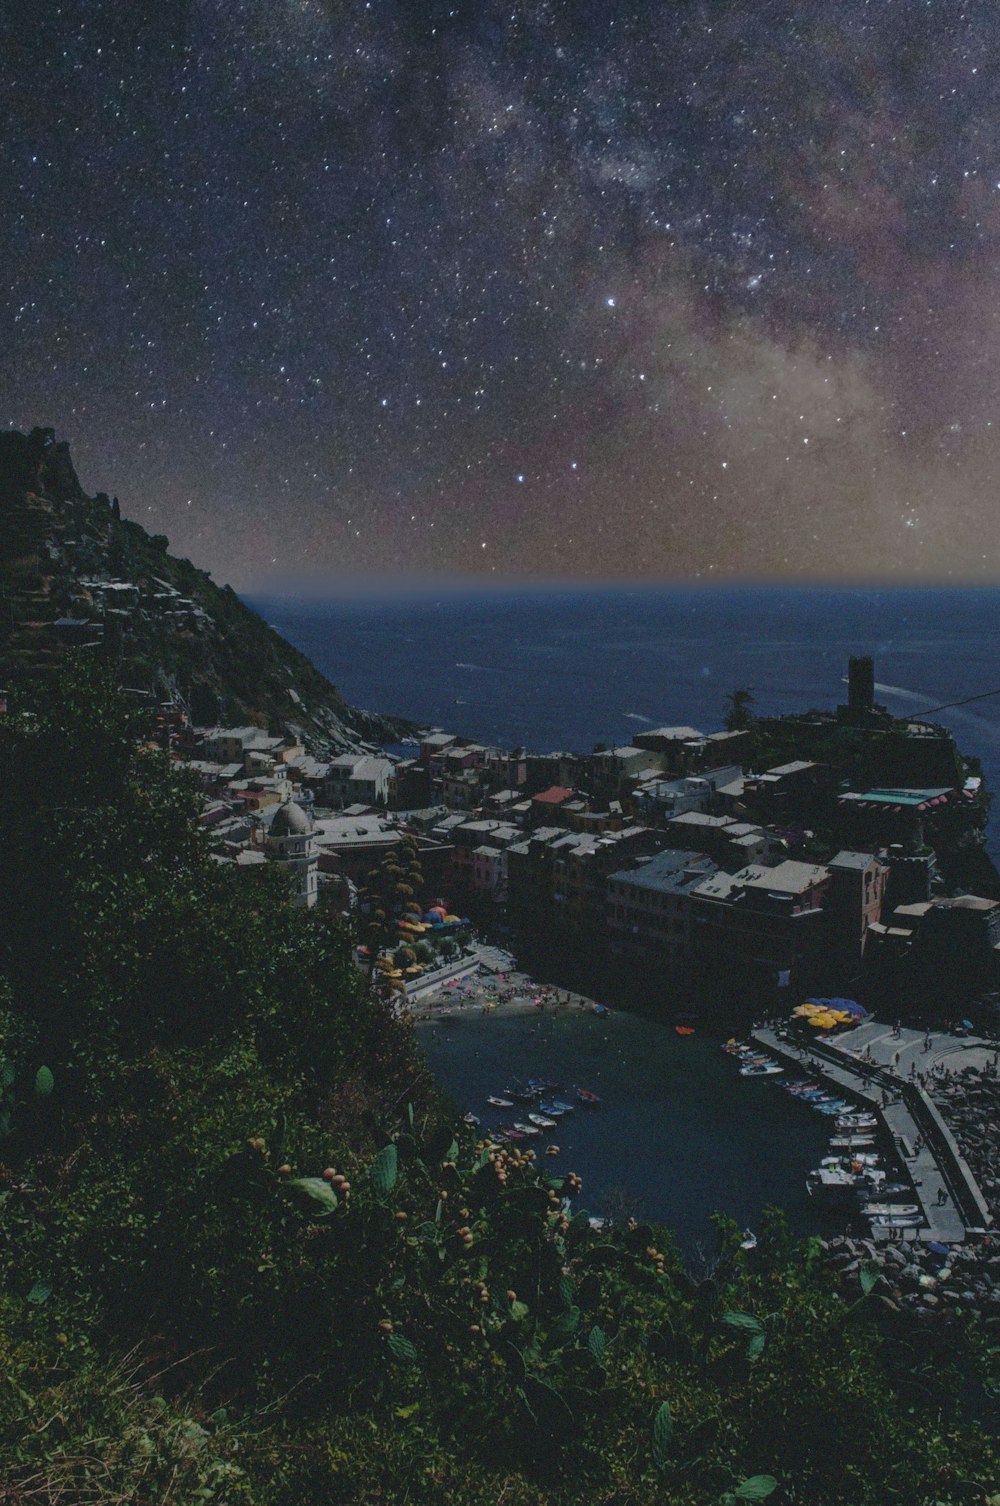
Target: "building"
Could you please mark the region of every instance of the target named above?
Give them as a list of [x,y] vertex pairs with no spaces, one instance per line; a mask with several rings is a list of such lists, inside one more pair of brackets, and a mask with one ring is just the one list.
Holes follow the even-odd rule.
[[360,803],[369,806],[387,806],[391,795],[394,770],[393,762],[387,758],[368,755],[346,754],[331,760],[328,766],[326,779],[322,787],[321,796],[326,804],[334,808]]
[[917,931],[914,944],[914,961],[925,988],[932,997],[963,1000],[995,985],[1000,957],[1000,901],[968,894],[948,898],[937,898],[929,904]]
[[640,861],[638,867],[614,871],[608,878],[606,889],[606,925],[613,949],[636,953],[652,961],[674,964],[688,960],[692,954],[692,922],[691,891],[717,872],[716,866],[706,854],[668,849]]
[[824,791],[829,772],[825,766],[810,760],[798,759],[771,768],[761,774],[748,774],[744,780],[742,799],[747,808],[769,822],[793,819],[806,815],[814,808],[818,796]]
[[234,728],[215,728],[206,733],[202,748],[202,755],[205,760],[225,764],[240,763],[246,772],[250,772],[247,762],[247,752],[270,753],[276,760],[287,742],[284,737],[271,737],[258,726],[248,725]]
[[638,782],[648,781],[662,771],[667,764],[664,754],[631,744],[617,747],[593,754],[588,764],[587,777],[594,792],[615,798],[619,797]]
[[870,853],[842,849],[828,863],[831,880],[825,903],[829,952],[834,963],[847,977],[857,973],[861,968],[871,927],[881,921],[889,870],[888,865],[880,858]]
[[631,798],[637,813],[647,820],[656,819],[665,820],[689,811],[707,811],[716,804],[719,790],[728,788],[739,779],[742,794],[742,772],[738,765],[729,765],[676,779],[667,779],[658,775],[636,787]]
[[440,773],[440,762],[446,751],[458,742],[457,736],[436,729],[425,736],[420,743],[419,760],[434,772]]
[[637,748],[662,755],[662,768],[676,774],[686,773],[694,763],[698,763],[703,757],[706,739],[704,734],[691,726],[665,726],[634,734],[633,745]]
[[554,784],[531,797],[531,824],[539,825],[559,821],[561,808],[574,799],[576,792],[571,788]]
[[313,842],[311,818],[300,804],[287,800],[279,806],[270,822],[264,841],[265,857],[290,873],[293,886],[293,903],[301,907],[313,907],[316,903],[318,888],[317,856]]
[[345,875],[360,885],[387,854],[400,845],[403,835],[398,826],[378,814],[361,816],[320,817],[315,823],[314,839],[321,871]]
[[700,811],[687,811],[666,821],[665,828],[670,845],[680,849],[705,852],[721,867],[736,871],[752,863],[767,864],[780,844],[770,833],[760,826],[736,820],[728,815],[712,816]]
[[691,891],[694,952],[709,970],[721,973],[737,986],[752,988],[755,982],[778,983],[806,979],[825,939],[822,908],[832,878],[827,867],[786,860],[772,869],[753,864],[733,875],[718,871]]
[[924,844],[926,822],[934,818],[941,809],[959,798],[959,791],[950,788],[938,787],[929,789],[907,788],[881,788],[841,794],[837,801],[839,826],[844,836],[863,845],[877,846],[899,844],[908,852],[917,852]]
[[606,883],[609,875],[629,859],[651,854],[663,845],[663,835],[649,828],[629,827],[618,832],[595,835],[580,833],[564,833],[550,844],[551,917],[555,929],[591,942],[603,937],[606,918]]
[[444,771],[440,779],[440,793],[443,803],[453,810],[474,810],[481,804],[484,792],[484,784],[481,772],[477,767],[458,764],[453,766],[447,759]]

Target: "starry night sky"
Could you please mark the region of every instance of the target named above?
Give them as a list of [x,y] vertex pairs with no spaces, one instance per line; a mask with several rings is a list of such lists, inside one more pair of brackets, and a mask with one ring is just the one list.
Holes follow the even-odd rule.
[[85,487],[119,493],[124,511],[238,588],[280,578],[470,574],[498,577],[997,577],[1000,480],[1000,12],[993,2],[650,0],[343,0],[7,0],[0,12],[2,319],[0,420],[21,428],[49,422],[70,442]]

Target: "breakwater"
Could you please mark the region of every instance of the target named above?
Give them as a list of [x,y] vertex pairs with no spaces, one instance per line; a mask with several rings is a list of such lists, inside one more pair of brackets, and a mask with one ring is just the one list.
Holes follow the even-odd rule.
[[[902,1038],[873,1023],[838,1039],[838,1043],[814,1041],[804,1047],[770,1027],[758,1027],[753,1033],[754,1041],[787,1066],[801,1070],[808,1064],[809,1073],[871,1111],[880,1119],[884,1135],[891,1140],[912,1184],[922,1215],[922,1228],[904,1231],[910,1239],[952,1246],[985,1234],[992,1222],[992,1213],[957,1143],[924,1086],[901,1078],[886,1065],[860,1055],[871,1048],[872,1030],[881,1030],[881,1040]],[[879,1231],[879,1242],[889,1239],[889,1231]]]

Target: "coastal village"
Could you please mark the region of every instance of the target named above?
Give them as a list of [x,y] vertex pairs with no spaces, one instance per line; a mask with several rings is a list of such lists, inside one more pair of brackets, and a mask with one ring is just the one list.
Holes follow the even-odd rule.
[[[372,962],[411,994],[448,937],[467,940],[471,926],[490,936],[588,953],[625,974],[684,979],[708,997],[761,1009],[813,990],[889,995],[928,1023],[959,1017],[994,1000],[1000,944],[1000,881],[982,846],[988,801],[976,763],[963,759],[947,729],[928,720],[896,721],[875,704],[872,660],[851,660],[847,703],[838,708],[705,734],[690,726],[665,726],[636,734],[631,744],[576,754],[496,749],[436,728],[403,747],[367,746],[326,760],[309,754],[300,740],[256,726],[197,727],[178,703],[155,710],[155,736],[198,782],[203,795],[201,819],[218,861],[246,868],[276,862],[291,874],[293,902],[350,917]],[[800,754],[758,767],[754,754],[769,742]],[[858,784],[850,774],[885,771],[882,781]],[[405,868],[409,882],[385,889]]]
[[[349,922],[359,963],[404,1013],[474,1003],[485,1012],[514,995],[539,1007],[571,998],[513,971],[520,948],[590,960],[601,977],[638,980],[677,1004],[665,1016],[715,1027],[739,1014],[759,1021],[749,1040],[731,1045],[744,1075],[770,1078],[831,1119],[831,1150],[809,1186],[818,1201],[846,1207],[847,1234],[830,1245],[830,1260],[849,1273],[874,1256],[900,1301],[928,1312],[942,1300],[1000,1306],[991,1231],[1000,1215],[1000,1172],[991,1130],[998,1079],[994,1035],[1000,946],[1000,883],[983,847],[988,800],[976,762],[962,757],[947,729],[928,719],[897,721],[875,703],[872,660],[850,660],[847,699],[837,710],[756,722],[737,693],[726,731],[669,725],[640,733],[627,745],[572,755],[490,747],[448,730],[430,729],[403,745],[367,745],[331,758],[313,756],[296,737],[253,725],[198,727],[177,702],[153,711],[155,738],[199,785],[203,826],[217,861],[252,872],[273,865],[288,874],[291,902]],[[759,752],[770,745],[780,752],[761,766]],[[859,1245],[857,1219],[867,1223],[869,1237]],[[964,1259],[966,1285],[951,1276]]]

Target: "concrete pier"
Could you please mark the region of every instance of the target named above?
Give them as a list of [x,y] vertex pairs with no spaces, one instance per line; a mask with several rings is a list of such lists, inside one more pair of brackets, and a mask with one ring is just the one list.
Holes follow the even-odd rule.
[[[991,1222],[988,1206],[957,1145],[924,1087],[898,1076],[893,1067],[862,1057],[862,1051],[876,1052],[870,1043],[871,1022],[832,1041],[810,1041],[803,1047],[778,1036],[769,1026],[755,1029],[751,1039],[790,1069],[820,1079],[824,1084],[878,1115],[912,1181],[925,1226],[905,1233],[908,1237],[954,1245],[984,1232]],[[893,1042],[890,1063],[900,1042],[886,1026],[878,1026],[879,1033]],[[888,1095],[890,1101],[883,1107],[883,1095]],[[890,1231],[879,1231],[882,1238],[887,1238]]]

